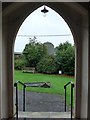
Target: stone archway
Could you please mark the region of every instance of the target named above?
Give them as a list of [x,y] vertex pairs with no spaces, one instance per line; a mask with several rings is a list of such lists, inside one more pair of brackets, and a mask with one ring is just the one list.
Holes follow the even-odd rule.
[[[75,117],[80,118],[87,118],[87,114],[88,98],[88,30],[87,26],[88,24],[88,20],[87,11],[86,11],[76,3],[55,3],[51,2],[43,3],[34,2],[32,3],[13,3],[6,9],[3,10],[3,20],[2,18],[3,24],[2,24],[3,29],[2,30],[3,34],[2,41],[2,48],[3,52],[1,52],[2,60],[2,67],[1,69],[2,73],[1,90],[2,88],[1,95],[1,118],[7,118],[13,116],[13,50],[15,37],[18,30],[20,26],[26,17],[33,11],[40,6],[41,6],[44,4],[45,4],[53,9],[64,18],[64,19],[68,24],[72,31],[74,38],[76,46],[76,76],[75,74],[76,80],[76,88],[75,113]],[[6,97],[5,101],[4,99],[4,94]],[[83,13],[82,11],[83,9]]]

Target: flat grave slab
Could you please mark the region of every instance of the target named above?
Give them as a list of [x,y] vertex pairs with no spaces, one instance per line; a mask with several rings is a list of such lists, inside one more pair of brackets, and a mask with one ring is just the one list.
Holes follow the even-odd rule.
[[23,83],[27,86],[25,87],[39,87],[50,88],[51,87],[51,83],[49,82],[31,82],[29,83]]

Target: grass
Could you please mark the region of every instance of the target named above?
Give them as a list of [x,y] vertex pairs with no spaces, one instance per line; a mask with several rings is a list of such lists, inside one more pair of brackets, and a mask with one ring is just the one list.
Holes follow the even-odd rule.
[[[26,89],[27,91],[38,92],[53,94],[59,94],[63,96],[64,98],[64,86],[67,82],[72,81],[74,82],[74,78],[72,77],[59,75],[55,75],[41,74],[24,73],[21,72],[23,71],[17,71],[15,70],[14,78],[14,82],[18,81],[18,80],[24,83],[27,82],[49,82],[51,83],[51,87],[49,88],[32,87],[27,87]],[[70,105],[70,86],[68,86],[67,91],[67,104]],[[21,89],[21,87],[23,86],[19,85],[19,89]]]

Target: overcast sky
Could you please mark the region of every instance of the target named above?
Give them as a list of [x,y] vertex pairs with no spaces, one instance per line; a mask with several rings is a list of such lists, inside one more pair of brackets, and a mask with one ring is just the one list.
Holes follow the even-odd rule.
[[[66,42],[64,41],[68,41],[73,44],[74,44],[74,42],[72,34],[70,30],[70,29],[67,24],[64,20],[60,15],[50,8],[46,6],[46,10],[47,9],[50,11],[45,15],[47,16],[43,16],[43,13],[40,11],[45,7],[43,6],[39,8],[30,14],[25,20],[21,26],[16,37],[14,51],[17,52],[22,52],[25,47],[26,44],[29,43],[29,38],[33,38],[33,36],[38,35],[47,35],[45,36],[36,36],[37,39],[36,40],[42,43],[47,42],[51,42],[54,46],[55,47],[59,45],[61,43]],[[59,36],[46,36],[48,35],[61,35]],[[27,35],[25,36],[21,36],[23,35]],[[31,36],[27,36],[28,35],[32,35]]]

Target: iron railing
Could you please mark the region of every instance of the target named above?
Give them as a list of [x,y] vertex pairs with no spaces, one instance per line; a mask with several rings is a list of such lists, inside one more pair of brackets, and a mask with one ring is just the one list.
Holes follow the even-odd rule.
[[18,81],[14,83],[14,87],[16,87],[16,119],[18,119],[18,84],[24,85],[23,86],[23,111],[25,111],[25,88],[28,87],[39,87],[50,88],[51,84],[50,86],[50,82],[37,82],[27,83],[23,83],[19,81]]
[[23,83],[19,81],[18,81],[14,83],[14,87],[16,87],[16,119],[18,119],[18,84],[21,84],[23,87],[23,111],[25,111],[25,91],[26,85]]
[[[18,84],[21,84],[23,87],[23,111],[25,111],[25,89],[27,86],[23,83],[19,81],[18,81],[14,83],[14,87],[16,87],[16,119],[18,119]],[[73,110],[73,93],[74,83],[72,82],[68,82],[68,83],[64,85],[65,93],[65,113],[66,111],[66,101],[67,87],[69,85],[71,85],[71,118],[72,120]]]
[[72,120],[73,112],[73,93],[74,83],[72,81],[68,82],[68,83],[64,85],[65,93],[65,113],[66,111],[66,100],[67,90],[67,86],[70,85],[71,85],[71,118]]

